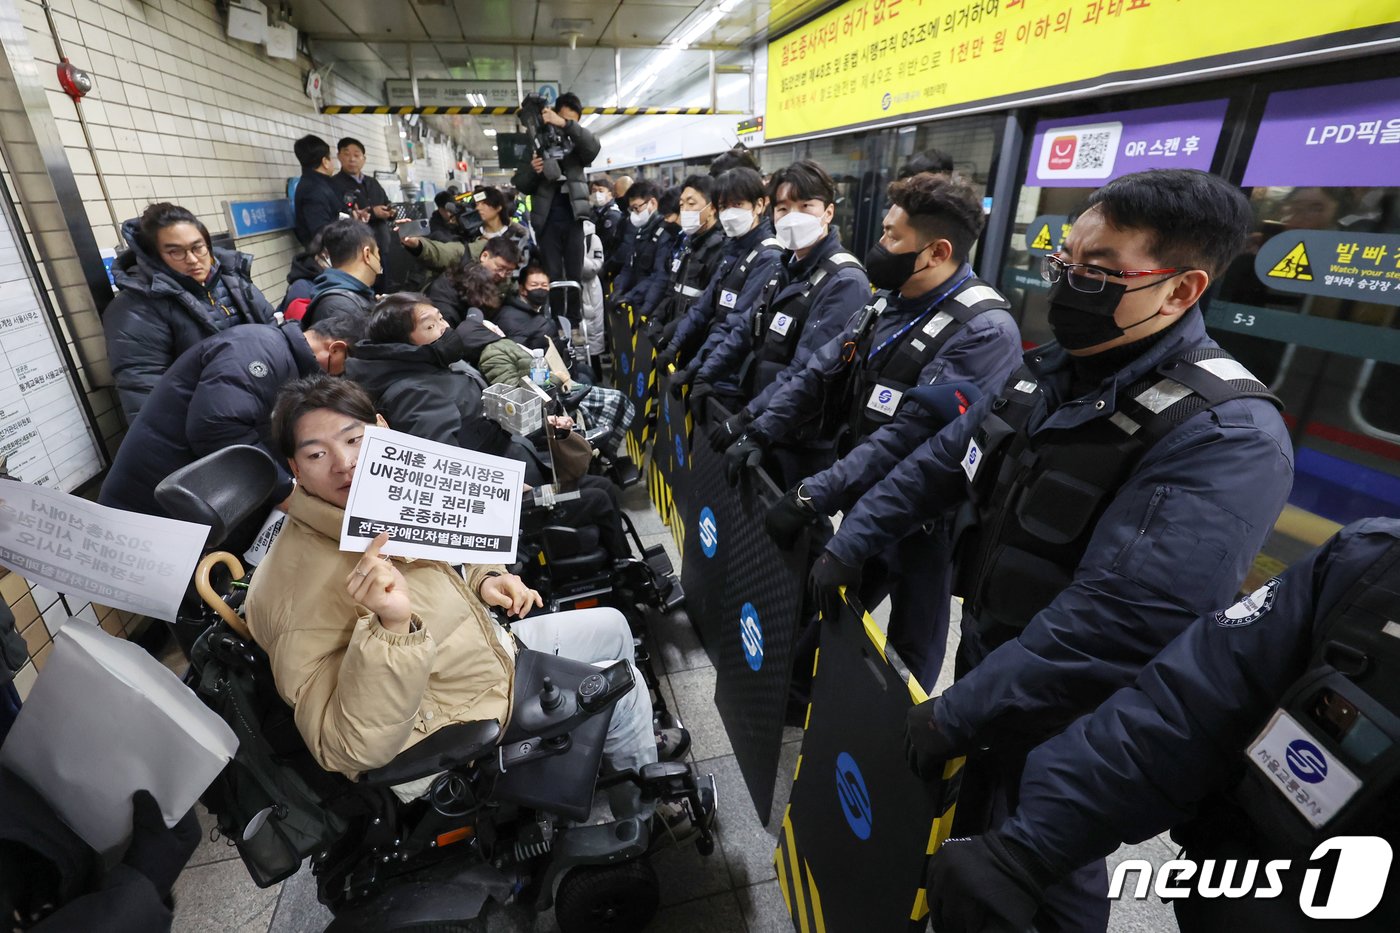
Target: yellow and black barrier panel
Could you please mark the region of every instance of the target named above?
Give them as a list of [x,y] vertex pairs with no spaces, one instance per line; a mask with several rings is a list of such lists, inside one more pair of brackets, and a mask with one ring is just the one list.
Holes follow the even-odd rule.
[[683,510],[690,455],[690,422],[686,407],[685,397],[676,398],[671,392],[675,371],[673,366],[658,376],[658,405],[659,413],[648,471],[648,486],[651,500],[662,520],[675,533],[675,525],[681,523],[680,514]]
[[635,340],[631,312],[628,306],[619,304],[610,307],[606,314],[606,334],[612,361],[612,387],[626,393],[631,372]]
[[735,489],[725,480],[723,456],[710,450],[706,425],[694,425],[685,514],[686,539],[682,571],[689,615],[718,672],[714,699],[760,819],[768,824],[781,750],[784,717],[797,635],[801,626],[808,540],[805,532],[791,551],[780,550],[763,528],[763,515],[782,493],[762,471],[749,471]]
[[[653,342],[647,332],[644,322],[639,318],[633,317],[633,351],[631,355],[631,371],[626,384],[619,387],[626,393],[633,403],[636,413],[629,429],[629,450],[646,451],[654,430],[656,413],[657,375],[655,368],[655,351]],[[643,463],[639,456],[634,456],[634,461],[640,469]]]
[[949,761],[940,782],[925,783],[910,770],[903,750],[907,709],[928,698],[887,643],[884,632],[853,598],[847,595],[836,619],[823,619],[802,748],[774,859],[779,882],[795,929],[803,933],[881,933],[927,930],[929,909],[925,881],[928,857],[946,840],[954,815],[964,759]]

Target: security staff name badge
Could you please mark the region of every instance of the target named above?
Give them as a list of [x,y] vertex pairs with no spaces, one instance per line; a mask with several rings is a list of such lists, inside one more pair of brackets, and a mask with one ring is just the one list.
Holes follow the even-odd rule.
[[890,417],[894,415],[902,398],[902,392],[885,386],[877,385],[873,388],[867,403],[867,408]]
[[954,320],[951,316],[944,312],[937,312],[927,323],[921,331],[929,337],[936,337]]
[[788,333],[793,320],[790,316],[780,313],[775,315],[769,326],[769,331],[785,337]]
[[1262,771],[1267,781],[1288,799],[1313,827],[1320,828],[1341,811],[1361,787],[1361,781],[1328,751],[1287,712],[1279,709],[1262,733],[1247,750],[1251,762]]
[[733,309],[737,303],[737,295],[734,291],[725,289],[721,291],[719,302],[720,306]]
[[983,459],[983,453],[973,437],[969,442],[965,455],[960,463],[969,481],[974,481]]

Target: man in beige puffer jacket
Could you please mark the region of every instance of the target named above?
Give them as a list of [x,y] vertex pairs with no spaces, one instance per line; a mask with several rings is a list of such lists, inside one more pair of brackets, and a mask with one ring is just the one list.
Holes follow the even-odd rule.
[[[465,577],[445,562],[381,557],[384,535],[362,553],[339,551],[340,530],[364,428],[377,420],[369,397],[354,382],[313,376],[284,386],[273,414],[273,433],[299,482],[289,504],[289,520],[256,573],[247,598],[247,621],[256,641],[268,654],[278,692],[293,708],[298,729],[318,763],[351,778],[381,766],[446,724],[492,718],[504,724],[511,713],[515,644],[487,610],[496,605],[517,616],[540,604],[540,596],[498,565],[468,565]],[[634,661],[632,636],[623,615],[609,608],[540,616],[515,622],[512,630],[526,646],[587,662]],[[633,769],[658,759],[648,691],[634,665],[635,687],[615,707],[604,748],[605,764],[611,770]],[[636,789],[629,786],[612,800],[615,815],[641,813]],[[667,736],[667,746],[681,744],[680,736]]]

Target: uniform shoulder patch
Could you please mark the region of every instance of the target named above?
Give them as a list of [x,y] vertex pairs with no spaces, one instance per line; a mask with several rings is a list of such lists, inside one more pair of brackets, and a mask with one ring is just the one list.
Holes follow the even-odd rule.
[[270,368],[264,361],[256,360],[249,363],[247,368],[250,374],[256,378],[263,378],[270,374]]
[[1226,627],[1240,627],[1249,625],[1270,611],[1275,601],[1276,592],[1280,583],[1279,578],[1274,578],[1227,609],[1215,612],[1214,618],[1217,624]]

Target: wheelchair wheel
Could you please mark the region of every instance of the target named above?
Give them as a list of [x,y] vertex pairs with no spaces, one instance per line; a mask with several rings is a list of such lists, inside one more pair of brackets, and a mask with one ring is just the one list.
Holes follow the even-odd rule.
[[648,862],[638,860],[611,866],[581,866],[570,871],[560,884],[555,901],[555,916],[561,933],[630,933],[642,930],[652,919],[659,905],[659,882],[654,870]]

